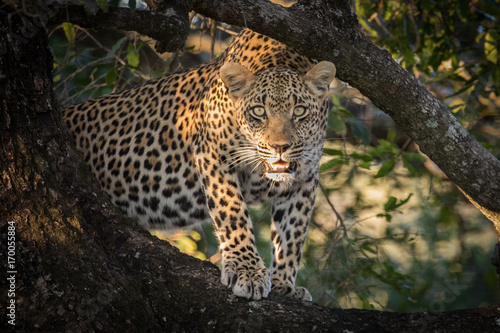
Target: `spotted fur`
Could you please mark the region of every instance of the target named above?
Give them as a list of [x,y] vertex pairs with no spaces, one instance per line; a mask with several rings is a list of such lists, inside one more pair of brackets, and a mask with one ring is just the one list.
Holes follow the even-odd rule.
[[[257,300],[267,296],[271,289],[280,293],[311,301],[310,292],[294,285],[318,183],[318,165],[324,140],[327,115],[326,92],[335,72],[333,64],[325,62],[316,64],[276,41],[245,29],[220,57],[208,64],[184,71],[166,75],[137,87],[69,107],[64,112],[65,119],[74,134],[76,145],[114,203],[148,229],[181,228],[212,219],[220,244],[222,263],[222,283],[230,287],[235,295]],[[257,252],[252,224],[247,206],[270,200],[273,204],[272,223],[273,259],[269,270]]]

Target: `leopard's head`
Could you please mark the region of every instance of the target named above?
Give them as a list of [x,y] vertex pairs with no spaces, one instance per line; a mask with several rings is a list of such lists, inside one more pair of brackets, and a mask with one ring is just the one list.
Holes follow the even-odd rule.
[[265,176],[274,181],[291,183],[299,172],[316,168],[320,158],[324,140],[327,115],[328,111],[326,98],[329,90],[329,85],[334,78],[336,69],[332,63],[324,61],[314,66],[305,75],[293,69],[284,67],[274,67],[262,70],[254,74],[238,63],[228,63],[221,67],[220,76],[236,109],[241,140],[238,149],[233,152],[233,163],[248,164],[256,168],[261,165]]

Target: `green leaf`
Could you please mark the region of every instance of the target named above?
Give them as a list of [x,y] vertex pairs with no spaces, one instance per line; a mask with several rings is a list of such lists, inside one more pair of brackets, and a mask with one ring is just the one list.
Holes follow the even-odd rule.
[[127,62],[130,67],[136,68],[139,64],[139,52],[137,51],[132,43],[131,42],[128,46],[127,58]]
[[100,8],[106,13],[108,12],[109,8],[108,0],[96,0],[97,4],[99,7]]
[[409,172],[411,176],[415,175],[416,171],[415,167],[413,165],[409,159],[404,156],[402,156],[403,165]]
[[380,138],[379,140],[378,138],[379,145],[383,147],[392,149],[395,146],[394,143],[391,142],[387,140]]
[[67,40],[71,42],[74,38],[75,32],[74,25],[70,23],[66,22],[65,21],[62,25]]
[[410,193],[408,197],[398,203],[397,200],[397,198],[391,196],[384,205],[384,210],[387,212],[392,211],[407,203],[413,194],[414,193]]
[[491,33],[489,32],[485,34],[484,48],[484,52],[487,60],[495,64],[497,63],[498,56],[498,52],[496,46],[495,40]]
[[359,164],[359,167],[366,169],[370,169],[371,167],[371,162],[366,161],[368,162],[363,162]]
[[377,214],[377,217],[382,218],[382,217],[386,219],[387,222],[391,222],[392,218],[392,215],[391,215],[387,213],[385,214]]
[[409,160],[415,162],[423,163],[426,161],[426,157],[418,153],[404,152],[402,153],[403,157],[405,157]]
[[356,118],[350,117],[345,119],[346,123],[348,123],[349,124],[354,136],[358,142],[361,142],[366,146],[370,145],[370,134],[368,130],[364,124],[359,120]]
[[320,173],[323,172],[324,172],[334,167],[340,165],[345,164],[348,162],[343,158],[339,158],[341,157],[333,159],[332,159],[324,163],[320,166]]
[[369,155],[361,154],[355,152],[350,155],[350,156],[355,159],[362,160],[364,162],[370,162],[374,160],[372,156]]
[[344,155],[343,151],[334,149],[324,148],[323,151],[324,154],[334,156],[342,156]]
[[338,115],[334,114],[330,114],[328,118],[328,128],[334,132],[338,134],[342,134],[345,133],[346,127],[346,126],[342,118]]
[[479,34],[478,34],[475,39],[476,43],[479,43],[483,38],[486,33],[487,32],[483,32]]
[[371,165],[371,163],[374,159],[372,156],[364,154],[360,154],[360,153],[355,152],[351,154],[350,157],[357,160],[360,160],[361,162],[359,165],[359,167],[367,169],[370,169]]
[[392,158],[383,163],[376,176],[374,177],[377,178],[384,177],[394,169],[395,163],[396,162],[395,158]]
[[105,81],[107,86],[113,86],[115,82],[117,77],[117,73],[115,68],[111,68],[108,72],[105,77]]
[[385,211],[389,211],[393,210],[396,206],[397,200],[398,199],[392,196],[391,196],[384,205],[384,209]]
[[413,193],[410,193],[407,198],[403,200],[399,203],[397,207],[403,206],[402,205],[407,203],[410,199],[412,197]]
[[123,44],[127,39],[129,37],[124,37],[120,39],[119,39],[107,53],[106,56],[108,58],[114,55],[117,51]]
[[340,95],[338,94],[333,94],[331,98],[332,104],[334,107],[335,108],[339,106],[340,106]]

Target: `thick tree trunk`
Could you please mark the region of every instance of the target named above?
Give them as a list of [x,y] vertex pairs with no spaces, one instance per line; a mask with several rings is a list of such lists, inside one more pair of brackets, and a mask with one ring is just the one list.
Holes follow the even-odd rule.
[[109,202],[72,146],[69,134],[65,131],[53,93],[50,73],[52,64],[45,31],[37,28],[31,19],[4,7],[0,11],[0,262],[1,278],[0,287],[0,331],[43,332],[89,332],[94,331],[117,332],[149,331],[154,332],[195,332],[199,331],[240,332],[313,332],[385,332],[458,331],[497,332],[500,313],[497,307],[430,314],[423,313],[401,314],[374,311],[329,309],[274,295],[265,300],[253,302],[233,297],[219,282],[219,270],[211,264],[181,254],[165,242],[157,239],[128,220]]

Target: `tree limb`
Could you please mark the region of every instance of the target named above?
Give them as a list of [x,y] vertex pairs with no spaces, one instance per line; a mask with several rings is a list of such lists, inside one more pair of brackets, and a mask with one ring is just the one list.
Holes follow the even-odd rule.
[[456,185],[460,187],[484,214],[494,222],[496,228],[500,232],[500,221],[497,216],[500,211],[500,162],[466,131],[451,114],[443,103],[438,100],[411,75],[393,60],[389,52],[373,44],[362,32],[348,1],[343,0],[331,1],[322,0],[301,2],[287,8],[262,0],[253,1],[247,0],[193,0],[193,10],[218,20],[236,25],[248,27],[255,31],[276,39],[292,47],[304,55],[320,60],[329,60],[336,64],[338,78],[357,88],[379,108],[390,115],[401,129],[419,145],[420,149],[432,159]]
[[147,35],[157,41],[156,48],[158,52],[176,51],[183,48],[189,33],[190,23],[188,19],[189,10],[184,2],[166,5],[156,11],[140,10],[133,11],[128,8],[110,7],[105,11],[92,1],[67,1],[62,4],[56,1],[30,0],[8,3],[26,16],[31,18],[36,26],[41,27],[69,22],[83,27],[95,29],[108,29],[134,31]]
[[[439,313],[413,313],[403,314],[375,311],[330,309],[272,294],[269,299],[253,302],[233,297],[220,283],[220,272],[211,264],[181,254],[167,243],[152,236],[127,219],[113,206],[70,143],[70,135],[65,131],[51,83],[52,60],[48,46],[48,37],[43,29],[24,29],[30,18],[17,16],[8,8],[0,10],[0,96],[5,96],[0,105],[0,230],[1,244],[6,244],[9,227],[14,224],[15,250],[15,285],[6,279],[1,279],[0,307],[3,314],[11,298],[15,300],[16,327],[10,326],[5,319],[0,322],[0,330],[56,332],[122,331],[181,332],[259,332],[263,331],[282,332],[386,332],[459,331],[493,332],[498,330],[497,319],[500,315],[497,307]],[[8,267],[5,249],[0,252],[0,268],[4,273],[14,268]],[[15,297],[7,296],[9,288],[15,288]]]
[[[493,156],[463,128],[442,103],[438,100],[413,77],[393,60],[389,52],[373,44],[361,31],[356,15],[352,11],[348,0],[329,1],[321,0],[300,2],[288,8],[263,0],[210,0],[170,1],[148,0],[150,7],[166,12],[165,8],[183,8],[169,11],[185,17],[190,9],[220,21],[240,26],[246,26],[257,32],[267,35],[295,48],[299,52],[312,58],[333,61],[338,68],[337,77],[357,88],[378,107],[390,115],[401,129],[419,145],[420,149],[432,159],[456,185],[460,187],[482,212],[494,222],[500,232],[500,222],[498,218],[500,210],[500,162]],[[165,24],[138,24],[142,15],[151,16],[138,11],[131,15],[140,18],[132,19],[122,12],[128,9],[102,13],[89,20],[80,9],[70,19],[74,23],[97,27],[116,27],[136,30],[158,39],[155,27],[160,29],[162,40],[176,34],[174,30],[164,29]],[[186,35],[182,33],[172,38],[170,49],[179,45]],[[169,18],[158,15],[160,23]],[[106,18],[113,18],[112,23],[106,23]],[[64,17],[58,13],[56,22]],[[183,20],[173,19],[172,24]]]

